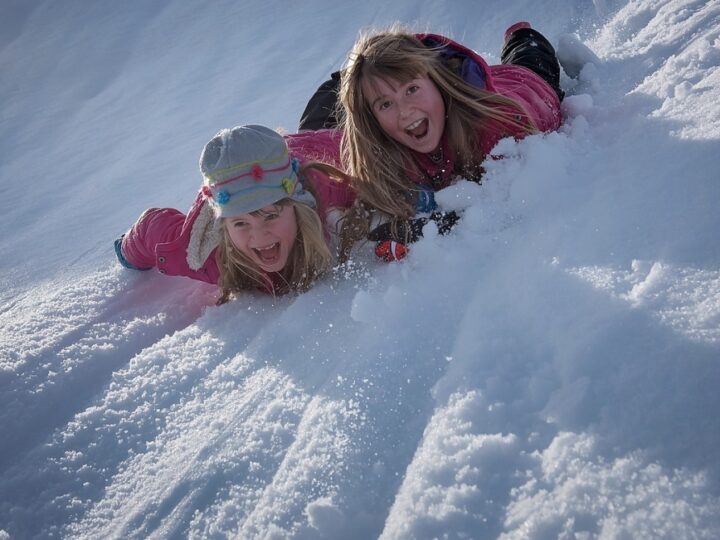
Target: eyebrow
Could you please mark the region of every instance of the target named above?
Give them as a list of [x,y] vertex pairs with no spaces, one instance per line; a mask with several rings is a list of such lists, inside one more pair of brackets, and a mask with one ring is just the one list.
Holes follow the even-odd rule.
[[[257,210],[251,213],[252,214],[262,214],[279,213],[283,210],[284,206],[282,205],[277,204],[273,204],[266,207],[264,207]],[[265,210],[265,208],[270,208],[270,210]]]

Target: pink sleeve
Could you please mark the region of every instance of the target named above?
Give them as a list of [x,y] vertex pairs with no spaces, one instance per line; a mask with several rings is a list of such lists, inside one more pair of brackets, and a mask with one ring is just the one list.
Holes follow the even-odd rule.
[[303,163],[307,161],[320,161],[334,166],[338,168],[342,168],[340,156],[340,144],[342,136],[341,131],[333,129],[325,129],[316,131],[308,131],[297,134],[285,135],[285,139],[292,154],[296,157]]
[[495,86],[497,92],[513,99],[520,103],[541,132],[556,130],[560,126],[562,118],[559,98],[553,89],[539,76],[531,70],[521,66],[509,64],[490,67],[491,72]]
[[[298,134],[286,135],[285,138],[291,153],[303,163],[310,161],[320,161],[334,166],[338,169],[342,169],[340,154],[341,131],[329,129],[314,131],[308,131]],[[346,208],[352,205],[355,199],[355,194],[348,184],[333,179],[317,171],[308,171],[307,177],[318,199],[319,214],[323,217],[329,208]]]
[[126,260],[138,268],[153,268],[157,266],[155,250],[158,244],[170,242],[177,238],[181,233],[186,217],[182,212],[171,208],[151,208],[143,212],[123,238],[121,249]]
[[347,183],[331,178],[317,170],[311,170],[306,173],[307,180],[311,185],[317,199],[318,209],[321,216],[331,208],[349,208],[355,200],[355,194],[351,187]]

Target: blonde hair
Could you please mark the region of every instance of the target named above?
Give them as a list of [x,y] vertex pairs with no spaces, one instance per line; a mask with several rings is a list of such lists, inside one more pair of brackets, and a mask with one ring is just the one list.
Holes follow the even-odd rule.
[[[359,239],[364,238],[366,231],[363,233],[362,224],[354,216],[360,212],[354,207],[348,210],[345,210],[341,218],[337,221],[335,230],[329,232],[340,239],[338,247],[338,258],[341,263],[347,261],[354,245]],[[324,162],[312,161],[303,165],[301,171],[314,170],[318,171],[334,181],[351,185],[355,185],[356,181],[346,173],[333,165]],[[356,201],[356,204],[363,204]]]
[[[316,211],[306,204],[285,198],[275,203],[276,206],[289,207],[294,211],[297,222],[297,235],[285,266],[278,274],[280,279],[275,281],[253,261],[234,246],[224,223],[222,227],[222,236],[217,254],[217,261],[220,272],[219,284],[222,292],[217,304],[222,304],[242,291],[262,289],[270,291],[274,295],[286,294],[292,291],[303,291],[309,288],[313,281],[329,269],[332,263],[332,256],[326,242],[322,223]],[[263,211],[259,210],[251,214],[258,214]]]
[[481,89],[463,80],[454,70],[460,66],[446,65],[441,56],[442,43],[436,47],[425,46],[413,33],[396,25],[387,30],[362,36],[355,44],[342,73],[339,97],[343,110],[342,120],[344,132],[342,151],[344,163],[358,196],[358,202],[347,215],[348,231],[355,231],[359,236],[352,240],[358,240],[367,234],[372,211],[378,210],[387,215],[394,221],[411,217],[415,212],[415,195],[420,189],[408,177],[406,169],[410,167],[412,173],[422,174],[411,150],[385,134],[375,118],[366,95],[366,90],[375,80],[396,81],[402,84],[425,75],[435,84],[443,98],[446,112],[445,133],[456,164],[454,172],[469,177],[479,177],[484,156],[480,154],[479,126],[532,133],[537,131],[523,107],[513,99]]

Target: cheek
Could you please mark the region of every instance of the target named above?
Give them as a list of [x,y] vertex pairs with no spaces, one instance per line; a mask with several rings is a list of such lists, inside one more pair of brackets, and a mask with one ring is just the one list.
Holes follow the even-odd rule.
[[432,101],[430,107],[436,116],[444,119],[445,115],[445,108],[444,101],[438,89],[433,86],[434,91],[431,96]]
[[396,140],[398,134],[397,119],[387,112],[383,112],[381,113],[373,113],[373,115],[376,120],[378,125],[383,132],[389,137]]
[[372,117],[381,129],[387,133],[389,126],[390,128],[391,116],[390,111],[386,110],[382,111],[378,111],[368,104],[365,110],[368,117]]
[[242,230],[238,230],[228,229],[228,236],[232,245],[238,250],[242,252],[246,253],[248,252],[247,243],[247,233]]
[[387,114],[384,115],[382,114],[378,115],[376,115],[376,118],[381,128],[384,132],[388,133],[392,130],[392,126]]
[[288,221],[283,228],[282,237],[288,246],[288,250],[292,249],[298,233],[297,221],[296,221],[294,214],[292,219]]

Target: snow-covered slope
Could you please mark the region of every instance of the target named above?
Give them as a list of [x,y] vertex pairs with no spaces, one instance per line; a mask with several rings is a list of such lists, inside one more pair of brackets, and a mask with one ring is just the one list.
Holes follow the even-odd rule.
[[[680,0],[503,2],[371,1],[352,6],[326,1],[6,2],[0,18],[0,226],[0,538],[716,538],[720,536],[720,243],[720,107],[720,2]],[[559,133],[500,143],[506,159],[489,163],[484,185],[461,183],[437,195],[444,206],[465,209],[463,222],[450,237],[427,233],[402,264],[382,265],[361,249],[356,260],[300,296],[275,299],[255,294],[216,308],[213,286],[122,269],[114,260],[111,243],[147,206],[189,207],[200,179],[196,162],[203,145],[220,128],[251,122],[294,130],[306,99],[330,71],[340,66],[359,29],[399,20],[453,36],[497,63],[503,30],[516,20],[529,20],[549,37],[569,60],[595,60],[564,81],[566,122]]]

